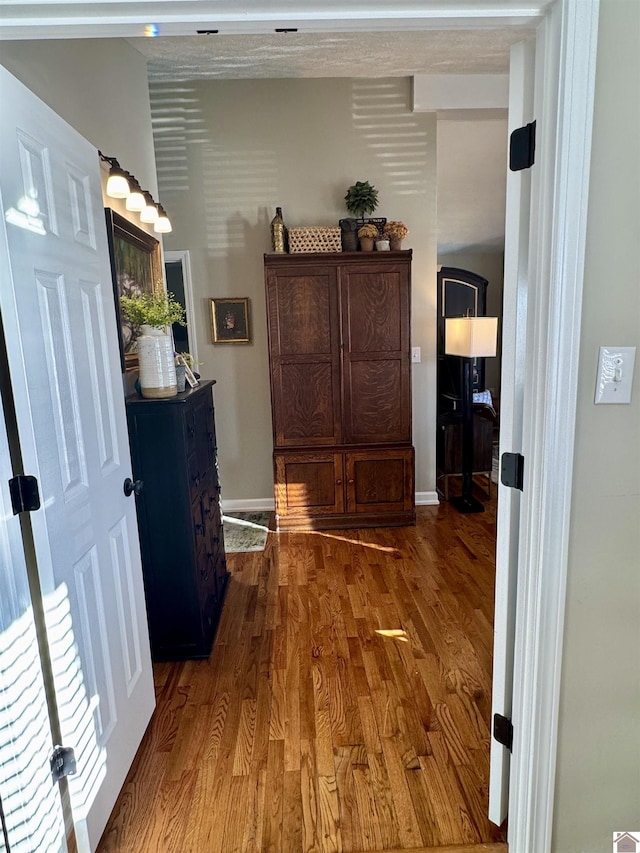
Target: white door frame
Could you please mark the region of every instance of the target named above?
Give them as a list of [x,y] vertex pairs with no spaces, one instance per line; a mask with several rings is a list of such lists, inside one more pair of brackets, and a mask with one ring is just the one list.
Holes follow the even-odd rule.
[[[541,42],[537,74],[540,183],[532,202],[537,248],[533,251],[527,337],[527,398],[525,402],[525,485],[521,500],[520,567],[517,597],[513,708],[514,750],[511,765],[509,843],[513,853],[544,853],[550,848],[554,798],[557,729],[570,517],[581,310],[599,0],[537,0],[472,6],[455,0],[445,3],[425,3],[414,18],[398,19],[393,3],[376,12],[375,29],[470,29],[506,25],[531,25],[546,19],[548,36]],[[58,15],[53,1],[46,17],[5,21],[4,37],[19,38],[137,35],[139,23],[104,17],[92,21],[96,6],[79,1],[74,22]],[[339,10],[330,19],[320,3],[301,5],[300,26],[317,31],[372,29],[369,11],[356,8]],[[257,32],[269,30],[283,13],[277,4],[247,24],[241,5],[227,20],[227,27],[245,27]],[[181,23],[159,6],[155,20],[180,29]],[[288,21],[296,17],[296,10],[286,7]]]
[[163,251],[164,262],[181,262],[183,274],[183,281],[185,297],[186,317],[188,329],[192,330],[189,336],[189,350],[196,364],[198,363],[197,343],[195,329],[195,313],[192,278],[190,260],[190,254],[188,250],[181,250],[177,251]]

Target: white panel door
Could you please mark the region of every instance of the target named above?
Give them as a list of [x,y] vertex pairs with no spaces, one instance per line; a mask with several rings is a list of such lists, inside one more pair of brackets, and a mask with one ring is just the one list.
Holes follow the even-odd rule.
[[[19,517],[13,515],[8,484],[12,476],[2,397],[0,393],[0,796],[7,835],[12,853],[31,853],[42,850],[52,853],[66,853],[63,813],[58,788],[52,785],[49,769],[49,760],[54,746],[49,722],[47,702],[38,648],[34,615],[30,597]],[[0,828],[0,851],[6,850],[3,833]],[[7,271],[0,266],[0,275]]]
[[[501,391],[500,456],[505,452],[521,453],[523,436],[523,407],[525,387],[525,359],[529,270],[531,170],[508,172],[506,208]],[[499,484],[497,520],[496,573],[492,702],[492,724],[495,713],[512,719],[513,670],[520,519],[520,491]],[[535,62],[535,43],[517,43],[511,48],[509,115],[509,133],[533,120],[533,105]],[[507,815],[509,794],[510,751],[491,737],[489,819],[497,825],[501,825]]]
[[122,484],[131,473],[110,269],[96,149],[5,70],[0,68],[1,127],[0,132],[0,185],[10,273],[0,281],[0,300],[25,471],[39,478],[43,508],[32,515],[37,561],[64,745],[75,749],[79,773],[70,779],[71,802],[80,851],[94,850],[151,715],[154,697],[134,499],[125,497]]

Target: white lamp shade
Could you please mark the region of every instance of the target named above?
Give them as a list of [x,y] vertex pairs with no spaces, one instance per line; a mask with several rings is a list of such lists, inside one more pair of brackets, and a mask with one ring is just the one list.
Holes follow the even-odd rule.
[[123,174],[115,173],[111,173],[107,181],[106,192],[109,197],[116,198],[127,198],[130,192],[130,188],[126,178]]
[[135,190],[127,197],[125,205],[127,210],[135,212],[139,212],[145,209],[146,205],[146,201],[142,193],[136,190]]
[[140,214],[140,220],[145,223],[154,223],[159,219],[159,214],[156,205],[153,203],[148,203],[145,208]]
[[171,233],[172,227],[171,223],[169,219],[166,215],[161,215],[158,219],[154,224],[154,232],[162,234],[167,233]]
[[498,317],[461,317],[457,318],[445,318],[445,354],[470,358],[495,356],[497,351],[497,331]]

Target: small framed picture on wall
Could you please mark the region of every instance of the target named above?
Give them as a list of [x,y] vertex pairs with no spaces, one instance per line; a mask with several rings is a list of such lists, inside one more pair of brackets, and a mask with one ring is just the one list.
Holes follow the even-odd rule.
[[230,343],[250,343],[249,298],[214,298],[210,300],[211,306],[213,344]]

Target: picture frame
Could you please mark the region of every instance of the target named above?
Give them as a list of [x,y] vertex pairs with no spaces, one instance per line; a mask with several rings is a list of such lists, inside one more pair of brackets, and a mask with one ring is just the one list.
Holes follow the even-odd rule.
[[199,381],[189,366],[186,362],[182,355],[178,354],[176,357],[176,364],[184,365],[185,369],[185,379],[187,384],[192,388],[197,387],[199,383]]
[[210,298],[211,308],[212,336],[214,344],[241,343],[247,344],[251,342],[250,331],[249,298]]
[[120,296],[125,295],[133,296],[145,292],[154,292],[162,287],[163,276],[160,243],[151,235],[110,208],[106,208],[105,213],[117,323],[119,331],[119,341],[122,373],[138,370],[138,357],[135,347],[139,331],[121,315]]

